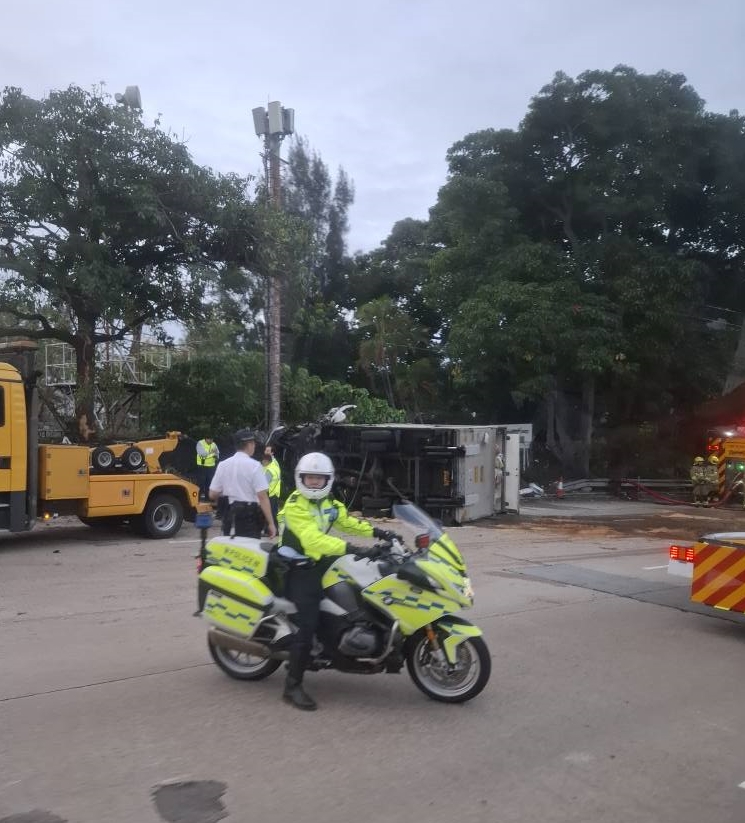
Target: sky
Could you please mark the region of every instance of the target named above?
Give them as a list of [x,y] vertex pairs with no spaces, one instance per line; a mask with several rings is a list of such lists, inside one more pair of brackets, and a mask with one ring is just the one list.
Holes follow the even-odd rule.
[[711,111],[745,110],[745,2],[739,0],[395,0],[281,0],[259,3],[248,0],[105,0],[29,0],[1,5],[0,86],[18,86],[34,98],[74,83],[87,89],[103,81],[111,94],[139,85],[146,123],[161,115],[161,125],[185,139],[196,162],[222,172],[261,175],[260,141],[254,133],[251,109],[274,99],[295,110],[295,127],[333,172],[342,166],[355,185],[355,201],[350,211],[349,252],[371,250],[387,237],[396,221],[409,217],[425,220],[447,175],[446,151],[467,134],[485,128],[517,128],[531,99],[560,70],[574,77],[586,69],[611,69],[621,62],[647,74],[663,70],[685,74]]

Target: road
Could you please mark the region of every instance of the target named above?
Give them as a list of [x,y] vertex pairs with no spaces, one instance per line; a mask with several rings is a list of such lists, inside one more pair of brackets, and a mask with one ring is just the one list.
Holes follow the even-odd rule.
[[478,605],[468,616],[483,627],[493,658],[492,680],[481,697],[461,707],[427,701],[405,674],[364,677],[325,672],[309,675],[309,689],[321,704],[318,713],[300,713],[280,702],[281,672],[255,685],[230,680],[209,661],[203,621],[195,619],[194,555],[199,536],[188,524],[174,540],[152,541],[75,526],[45,526],[25,536],[0,538],[0,823],[128,823],[252,821],[347,823],[351,820],[486,823],[743,823],[745,814],[745,763],[742,758],[745,626],[741,617],[690,609],[685,580],[666,574],[666,553],[674,525],[654,533],[618,529],[604,521],[566,524],[527,511],[517,520],[484,521],[452,531],[470,564]]

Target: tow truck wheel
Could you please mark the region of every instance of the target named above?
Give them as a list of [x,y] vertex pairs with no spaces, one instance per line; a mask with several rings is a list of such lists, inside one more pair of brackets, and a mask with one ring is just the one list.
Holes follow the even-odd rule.
[[142,532],[152,538],[159,539],[171,537],[179,530],[183,522],[184,512],[183,506],[180,500],[171,494],[165,493],[154,493],[150,497],[143,513],[137,524]]
[[137,471],[141,469],[145,463],[145,456],[142,450],[135,446],[126,448],[121,459],[124,466],[131,471]]
[[91,462],[94,468],[100,471],[105,472],[110,471],[114,464],[115,460],[113,452],[107,447],[100,446],[95,448],[91,454]]

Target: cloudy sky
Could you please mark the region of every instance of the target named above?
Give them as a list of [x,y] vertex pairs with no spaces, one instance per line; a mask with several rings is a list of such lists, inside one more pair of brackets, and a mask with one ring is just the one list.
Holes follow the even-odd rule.
[[387,236],[395,221],[407,217],[425,218],[446,176],[445,152],[467,133],[486,127],[517,127],[531,98],[559,69],[574,76],[582,71],[624,63],[646,73],[664,69],[685,74],[712,111],[745,110],[745,0],[385,0],[211,0],[26,0],[20,3],[2,3],[1,86],[14,85],[37,97],[73,82],[87,88],[103,80],[111,94],[133,84],[140,86],[146,122],[162,113],[162,124],[186,138],[196,161],[224,172],[260,173],[260,143],[253,130],[250,109],[276,99],[295,110],[296,131],[306,137],[333,171],[342,165],[355,183],[356,200],[351,212],[350,251],[374,248]]

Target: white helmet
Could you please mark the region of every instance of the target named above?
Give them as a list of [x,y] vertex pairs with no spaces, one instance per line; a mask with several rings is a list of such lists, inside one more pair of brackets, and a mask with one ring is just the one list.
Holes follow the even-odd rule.
[[[295,483],[297,491],[308,499],[315,500],[323,499],[329,495],[334,481],[334,469],[333,464],[329,457],[319,452],[311,452],[300,458],[295,469]],[[327,478],[325,483],[321,488],[315,489],[308,488],[303,481],[306,474],[321,475]]]

